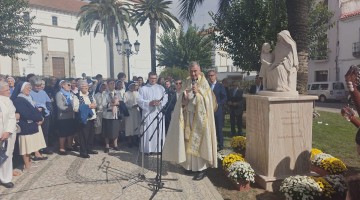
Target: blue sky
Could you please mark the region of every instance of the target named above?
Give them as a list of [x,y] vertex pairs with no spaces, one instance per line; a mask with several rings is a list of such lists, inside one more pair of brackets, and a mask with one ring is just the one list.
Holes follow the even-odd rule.
[[[195,24],[200,27],[201,27],[204,25],[208,26],[208,23],[212,22],[212,20],[208,13],[210,11],[216,13],[218,6],[218,1],[216,0],[205,0],[203,4],[200,6],[198,6],[198,7],[193,18],[193,24]],[[179,0],[173,0],[173,4],[169,7],[171,7],[171,12],[177,16],[178,18],[179,16]]]

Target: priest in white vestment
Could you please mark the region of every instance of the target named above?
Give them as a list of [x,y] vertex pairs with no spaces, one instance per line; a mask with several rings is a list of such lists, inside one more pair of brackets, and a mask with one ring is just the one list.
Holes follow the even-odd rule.
[[169,161],[179,164],[187,171],[197,172],[193,179],[194,180],[202,180],[206,175],[205,170],[210,167],[217,167],[217,145],[214,116],[214,111],[217,106],[215,96],[214,96],[205,76],[201,71],[200,66],[195,62],[191,62],[189,66],[190,77],[183,83],[183,92],[181,93],[173,111],[172,120],[169,127],[169,130],[164,147],[163,155],[163,159]]
[[[139,97],[137,100],[138,104],[142,109],[142,119],[146,118],[143,125],[143,128],[140,134],[149,126],[143,137],[145,137],[141,139],[142,143],[142,148],[143,152],[147,154],[152,153],[157,153],[161,152],[162,146],[161,141],[165,142],[165,119],[161,119],[165,116],[161,112],[161,110],[165,105],[167,103],[168,97],[165,93],[165,88],[157,83],[157,74],[151,71],[148,76],[148,84],[144,86],[139,89]],[[157,126],[159,120],[159,139],[156,130]],[[158,114],[158,118],[150,125],[151,123]],[[154,135],[150,142],[149,140],[154,132]]]

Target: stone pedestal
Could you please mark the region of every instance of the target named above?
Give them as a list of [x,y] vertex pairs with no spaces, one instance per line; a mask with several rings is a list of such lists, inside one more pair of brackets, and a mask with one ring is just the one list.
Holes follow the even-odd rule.
[[292,175],[302,175],[309,174],[310,159],[310,153],[312,146],[312,123],[313,101],[317,99],[317,96],[305,96],[297,95],[289,97],[282,96],[280,97],[272,96],[246,95],[246,134],[247,140],[246,155],[246,159],[254,169],[257,175],[255,180],[260,186],[269,191],[277,191],[283,179]]

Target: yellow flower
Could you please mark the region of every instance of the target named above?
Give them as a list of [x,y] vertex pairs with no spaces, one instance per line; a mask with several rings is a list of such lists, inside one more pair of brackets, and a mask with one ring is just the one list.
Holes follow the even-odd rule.
[[228,155],[223,159],[222,164],[223,168],[226,169],[233,163],[237,161],[245,161],[241,154],[233,153],[232,153]]
[[334,157],[329,157],[331,158],[326,158],[321,161],[320,167],[324,169],[330,173],[333,174],[338,174],[348,170],[345,164],[339,159]]
[[312,148],[311,153],[311,161],[314,157],[314,156],[320,153],[324,153],[320,150],[315,148]]
[[325,178],[321,177],[310,177],[315,180],[322,190],[323,196],[328,197],[326,198],[331,198],[334,193],[335,195],[335,191],[331,184],[329,184],[329,183]]
[[236,150],[245,150],[246,148],[246,138],[242,136],[236,136],[232,138],[231,141],[231,147]]

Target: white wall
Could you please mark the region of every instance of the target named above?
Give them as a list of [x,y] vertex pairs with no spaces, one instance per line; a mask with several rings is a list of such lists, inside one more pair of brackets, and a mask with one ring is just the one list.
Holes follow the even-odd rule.
[[351,65],[359,65],[360,63],[360,59],[353,56],[352,53],[352,47],[353,43],[358,42],[360,42],[359,36],[360,36],[360,15],[353,17],[346,20],[340,21],[339,26],[340,33],[339,36],[339,45],[341,50],[339,54],[339,60],[340,74],[341,80],[344,80],[344,76],[348,70]]
[[340,15],[339,2],[337,1],[328,1],[328,9],[335,12],[333,18],[332,16],[331,22],[335,22],[334,26],[330,29],[327,32],[327,36],[329,41],[328,45],[328,49],[331,51],[328,54],[328,59],[326,60],[309,60],[309,65],[308,82],[314,82],[315,80],[315,71],[324,71],[322,70],[328,71],[328,81],[336,81],[336,62],[337,50],[336,52],[338,37],[338,28],[337,28],[339,21]]
[[8,57],[6,57],[0,56],[0,74],[7,75],[11,75],[11,59]]

